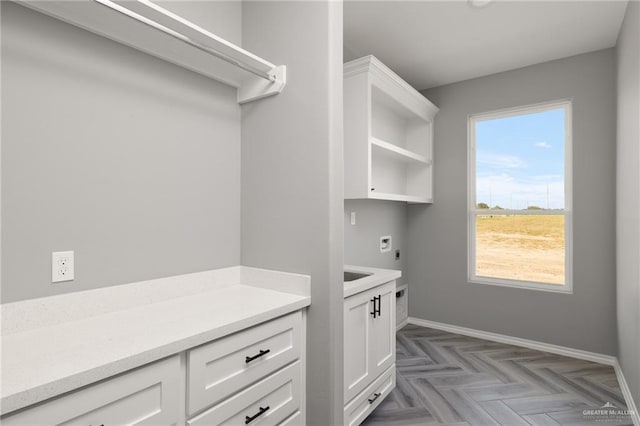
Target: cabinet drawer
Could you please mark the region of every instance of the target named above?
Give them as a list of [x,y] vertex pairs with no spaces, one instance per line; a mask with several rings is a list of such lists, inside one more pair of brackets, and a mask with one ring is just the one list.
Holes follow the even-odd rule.
[[175,356],[82,389],[2,419],[3,426],[28,425],[136,425],[173,425],[178,422],[180,411],[179,405],[181,398],[181,378],[179,357]]
[[395,364],[394,364],[382,374],[369,386],[354,398],[344,409],[344,425],[349,426],[357,426],[369,415],[394,388],[396,375]]
[[193,414],[224,399],[228,396],[265,377],[278,369],[299,358],[301,351],[301,339],[302,313],[299,311],[250,328],[189,351],[188,356],[188,414]]
[[277,425],[300,409],[301,381],[301,365],[299,361],[266,378],[241,392],[231,397],[209,410],[187,422],[189,426],[214,425],[255,425],[266,426]]
[[306,421],[303,421],[302,415],[302,411],[296,411],[295,413],[288,418],[283,421],[279,426],[297,426],[306,424]]

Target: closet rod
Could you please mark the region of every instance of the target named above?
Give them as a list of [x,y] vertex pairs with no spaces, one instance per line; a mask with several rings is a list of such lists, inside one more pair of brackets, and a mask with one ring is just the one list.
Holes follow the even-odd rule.
[[[234,65],[254,75],[272,82],[276,81],[276,75],[272,73],[261,70],[244,63],[225,54],[213,48],[192,40],[188,37],[178,32],[164,26],[154,21],[128,9],[110,0],[93,0],[98,3],[137,21],[160,31],[193,47],[199,50],[212,55],[218,58]],[[172,14],[159,6],[153,4],[153,8],[158,12],[172,19]]]

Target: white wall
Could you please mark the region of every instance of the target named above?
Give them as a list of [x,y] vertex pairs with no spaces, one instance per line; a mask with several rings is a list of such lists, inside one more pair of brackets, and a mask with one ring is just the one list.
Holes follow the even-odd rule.
[[[10,2],[2,2],[2,302],[7,302],[240,264],[240,111],[234,89]],[[223,32],[240,39],[240,3],[186,2],[180,6],[225,20]],[[51,284],[50,269],[51,251],[75,250],[75,282]]]
[[625,376],[636,403],[640,403],[640,170],[640,3],[631,0],[628,5],[622,28],[617,43],[617,63],[618,67],[617,80],[617,159],[616,163],[617,177],[616,217],[617,221],[617,310],[618,336],[618,355]]
[[338,2],[256,2],[243,3],[243,46],[275,63],[287,65],[288,83],[281,95],[243,106],[242,110],[242,261],[244,265],[301,273],[311,275],[311,303],[309,311],[307,354],[307,422],[311,425],[341,425],[343,412],[342,375],[343,248],[342,223],[343,208],[342,79],[342,4]]
[[[409,205],[408,281],[411,287],[409,306],[410,316],[606,354],[616,354],[615,223],[615,109],[616,101],[614,49],[607,49],[440,87],[423,93],[441,109],[435,119],[434,205],[430,206]],[[467,277],[467,119],[472,114],[566,98],[573,99],[573,204],[574,208],[573,295],[469,283]]]
[[[289,81],[282,95],[239,107],[234,89],[12,3],[2,1],[2,214],[2,286],[4,302],[241,264],[311,274],[313,303],[309,311],[308,342],[307,423],[323,425],[342,423],[343,192],[342,171],[342,4],[338,2],[177,2],[162,4],[173,11],[277,63],[288,65]],[[50,251],[70,249],[76,252],[76,280],[71,283],[50,285]]]
[[[406,272],[407,244],[407,204],[403,202],[376,200],[345,200],[344,215],[344,250],[345,264],[401,270],[404,274],[397,282],[398,286],[407,282]],[[381,253],[379,249],[379,241],[381,236],[392,236],[392,252]],[[356,212],[356,225],[351,225],[350,216],[351,212]],[[395,250],[400,250],[400,260],[395,260]]]

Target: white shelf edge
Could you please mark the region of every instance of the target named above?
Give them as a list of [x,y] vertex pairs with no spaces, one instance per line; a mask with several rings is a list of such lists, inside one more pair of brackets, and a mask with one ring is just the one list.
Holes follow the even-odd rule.
[[368,198],[373,199],[383,200],[398,201],[403,201],[411,203],[432,203],[432,198],[425,197],[421,196],[414,196],[403,194],[386,193],[378,192],[370,192],[370,193]]
[[406,161],[410,161],[420,163],[428,166],[431,165],[431,161],[426,158],[426,156],[421,155],[400,147],[391,143],[384,141],[374,137],[370,137],[370,142],[372,145],[377,147],[396,157],[401,160]]
[[[127,1],[92,0],[88,1],[58,1],[12,0],[16,3],[70,24],[125,45],[238,89],[238,103],[244,103],[281,93],[286,83],[286,67],[282,65],[278,66],[164,9],[156,4],[145,0]],[[243,67],[249,67],[257,72],[267,74],[273,81],[257,76]],[[220,56],[215,54],[207,51],[219,52]],[[129,10],[130,14],[122,11]]]
[[126,14],[133,13],[152,23],[158,24],[162,27],[170,29],[185,38],[201,45],[212,49],[232,60],[237,61],[265,73],[271,72],[276,66],[272,63],[220,37],[149,0],[92,0],[115,10],[120,10]]

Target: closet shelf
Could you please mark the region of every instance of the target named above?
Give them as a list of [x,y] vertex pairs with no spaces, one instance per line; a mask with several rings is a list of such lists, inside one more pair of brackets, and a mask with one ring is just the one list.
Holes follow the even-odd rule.
[[372,146],[378,148],[382,154],[394,159],[409,162],[413,162],[430,165],[431,161],[424,156],[405,149],[391,143],[372,137],[371,136],[370,141]]
[[148,0],[115,0],[53,1],[29,0],[13,0],[17,3],[84,29],[134,48],[238,89],[237,98],[240,104],[278,94],[283,90],[286,83],[286,65],[277,66],[239,47]]

